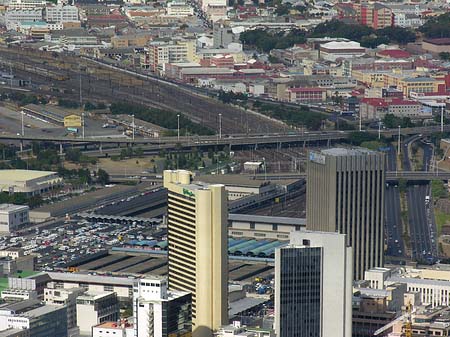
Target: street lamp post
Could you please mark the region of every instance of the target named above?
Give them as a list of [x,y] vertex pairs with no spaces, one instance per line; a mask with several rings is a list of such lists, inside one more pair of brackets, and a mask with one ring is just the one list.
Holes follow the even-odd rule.
[[82,136],[83,140],[85,137],[85,114],[86,113],[82,112]]
[[132,139],[134,142],[135,138],[135,116],[136,115],[132,114]]
[[378,139],[382,138],[381,137],[381,121],[379,118],[378,125]]
[[265,157],[263,157],[262,160],[263,160],[264,170],[264,181],[268,180],[267,179],[267,176],[266,163]]
[[441,133],[445,132],[444,131],[444,106],[442,106],[441,109]]
[[361,133],[362,129],[362,115],[360,110],[359,115],[359,130]]
[[177,114],[177,138],[179,142],[180,136],[180,116],[181,115]]
[[223,138],[222,137],[222,115],[223,114],[219,113],[219,139]]
[[398,155],[400,155],[401,147],[400,148],[401,136],[401,127],[399,124],[398,129],[398,150],[397,148]]
[[21,135],[24,136],[24,112],[22,109],[21,114]]

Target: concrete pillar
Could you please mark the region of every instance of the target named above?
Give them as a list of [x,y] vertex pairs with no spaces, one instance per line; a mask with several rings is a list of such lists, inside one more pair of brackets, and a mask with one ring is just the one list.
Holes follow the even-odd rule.
[[20,140],[20,152],[23,152],[24,146],[23,140]]
[[62,156],[64,153],[63,149],[63,145],[61,142],[59,145],[59,154]]
[[99,149],[100,153],[103,153],[102,148],[102,143],[99,143]]

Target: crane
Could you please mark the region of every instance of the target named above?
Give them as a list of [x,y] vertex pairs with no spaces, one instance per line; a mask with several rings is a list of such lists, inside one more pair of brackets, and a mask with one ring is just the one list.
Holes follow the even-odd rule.
[[395,319],[389,323],[380,328],[374,332],[374,336],[377,336],[389,329],[398,323],[398,322],[402,321],[404,322],[403,326],[405,330],[405,337],[412,337],[412,320],[413,306],[410,300],[406,306],[406,308],[405,313],[399,316]]

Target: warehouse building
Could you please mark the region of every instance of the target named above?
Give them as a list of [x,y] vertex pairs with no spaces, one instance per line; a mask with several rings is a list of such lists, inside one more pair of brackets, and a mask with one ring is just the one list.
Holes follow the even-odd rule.
[[22,170],[11,169],[9,170],[0,170],[0,192],[19,193],[24,193],[30,196],[38,195],[49,191],[61,185],[63,179],[59,177],[56,172],[48,171]]

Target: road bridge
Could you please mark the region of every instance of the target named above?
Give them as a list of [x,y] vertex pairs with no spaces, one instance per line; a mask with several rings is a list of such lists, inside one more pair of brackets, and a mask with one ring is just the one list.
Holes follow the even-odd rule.
[[[125,145],[129,146],[148,145],[153,145],[155,149],[162,148],[173,147],[178,144],[185,147],[212,145],[250,145],[265,144],[288,143],[318,141],[336,140],[349,138],[355,131],[312,131],[294,132],[286,133],[271,133],[235,134],[225,135],[220,139],[218,135],[208,136],[192,136],[149,138],[138,138],[134,139],[128,138],[104,137],[57,137],[45,135],[37,136],[38,135],[0,134],[0,140],[17,141],[37,141],[50,142],[62,144],[95,144],[99,145],[106,144]],[[399,130],[402,136],[417,134],[420,135],[429,135],[432,133],[440,132],[440,126],[431,126],[427,127],[406,128]],[[385,129],[380,133],[384,136],[389,137],[398,135],[398,129]],[[366,130],[362,131],[373,134],[377,134],[377,130]],[[445,125],[443,131],[450,131],[450,125]]]
[[[437,172],[427,171],[386,171],[386,182],[395,182],[400,179],[404,179],[408,181],[427,181],[436,179],[441,180],[450,180],[450,172],[445,172],[441,171]],[[253,177],[258,180],[270,180],[274,181],[278,180],[295,179],[306,179],[306,173],[284,173],[286,174],[266,175],[266,176],[259,174]]]

